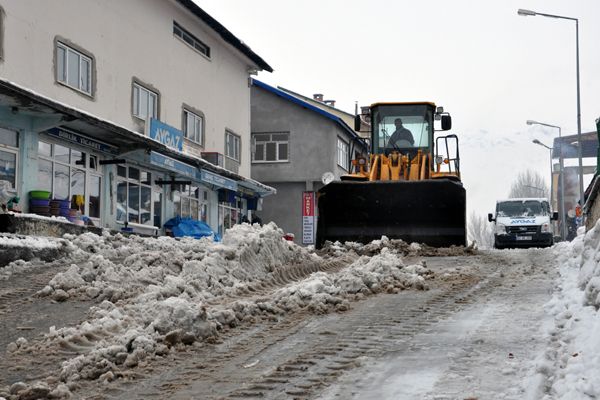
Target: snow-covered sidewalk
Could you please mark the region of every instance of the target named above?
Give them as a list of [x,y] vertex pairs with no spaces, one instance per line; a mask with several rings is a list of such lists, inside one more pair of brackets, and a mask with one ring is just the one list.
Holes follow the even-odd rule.
[[600,306],[600,221],[595,227],[586,233],[580,231],[579,236],[572,242],[558,243],[553,249],[559,265],[559,277],[553,299],[545,305],[547,313],[554,317],[554,324],[547,332],[548,346],[544,354],[540,355],[537,365],[538,380],[534,380],[531,388],[532,398],[555,399],[600,399],[600,340],[598,335],[600,331],[600,314],[598,310]]

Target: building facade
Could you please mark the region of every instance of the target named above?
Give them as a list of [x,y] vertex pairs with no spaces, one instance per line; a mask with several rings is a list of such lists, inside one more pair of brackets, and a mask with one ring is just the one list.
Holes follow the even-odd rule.
[[294,233],[296,243],[308,245],[313,244],[316,224],[315,216],[316,204],[316,191],[324,185],[323,180],[336,179],[352,171],[351,161],[359,155],[366,155],[368,150],[365,141],[339,117],[286,92],[257,80],[253,80],[252,97],[252,178],[265,183],[277,190],[277,194],[266,198],[261,216],[264,221],[274,221],[286,232]]
[[177,215],[205,221],[216,231],[222,232],[257,207],[262,197],[274,193],[273,189],[250,178],[250,76],[261,70],[272,71],[271,67],[240,40],[190,0],[139,0],[119,1],[63,0],[52,2],[24,1],[0,1],[0,158],[8,166],[0,179],[9,181],[20,195],[22,210],[32,212],[40,204],[30,201],[31,191],[50,191],[52,199],[68,202],[71,209],[89,217],[96,225],[112,228],[128,225],[138,231],[155,233],[161,230],[165,221]]

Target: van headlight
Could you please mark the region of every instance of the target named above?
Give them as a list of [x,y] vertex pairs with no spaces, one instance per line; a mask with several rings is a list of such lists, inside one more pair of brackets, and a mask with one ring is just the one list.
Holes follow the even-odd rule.
[[506,227],[504,224],[498,223],[497,223],[495,227],[495,234],[506,234]]
[[551,226],[547,223],[543,223],[545,224],[542,224],[541,228],[541,232],[543,233],[547,233],[551,232],[550,227]]

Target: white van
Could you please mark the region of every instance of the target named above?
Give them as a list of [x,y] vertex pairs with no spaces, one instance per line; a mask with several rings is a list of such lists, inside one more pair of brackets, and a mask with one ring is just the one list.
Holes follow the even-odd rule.
[[558,212],[551,213],[550,204],[546,198],[514,198],[497,201],[495,214],[488,214],[488,220],[494,223],[494,247],[499,249],[510,247],[548,247],[553,245],[553,230],[552,221],[558,219]]

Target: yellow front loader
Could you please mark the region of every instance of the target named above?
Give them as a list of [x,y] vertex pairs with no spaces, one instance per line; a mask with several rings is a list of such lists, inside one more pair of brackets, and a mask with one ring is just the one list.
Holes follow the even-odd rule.
[[317,247],[321,248],[326,241],[352,241],[367,243],[384,235],[392,239],[402,239],[408,242],[418,242],[437,247],[446,247],[452,245],[466,246],[466,193],[460,178],[460,161],[457,135],[435,136],[434,121],[438,121],[442,131],[451,129],[451,117],[440,108],[429,102],[414,103],[376,103],[371,106],[369,115],[357,116],[356,129],[360,126],[361,118],[371,125],[371,152],[368,159],[359,158],[352,161],[356,172],[341,177],[341,181],[331,182],[318,191]]

